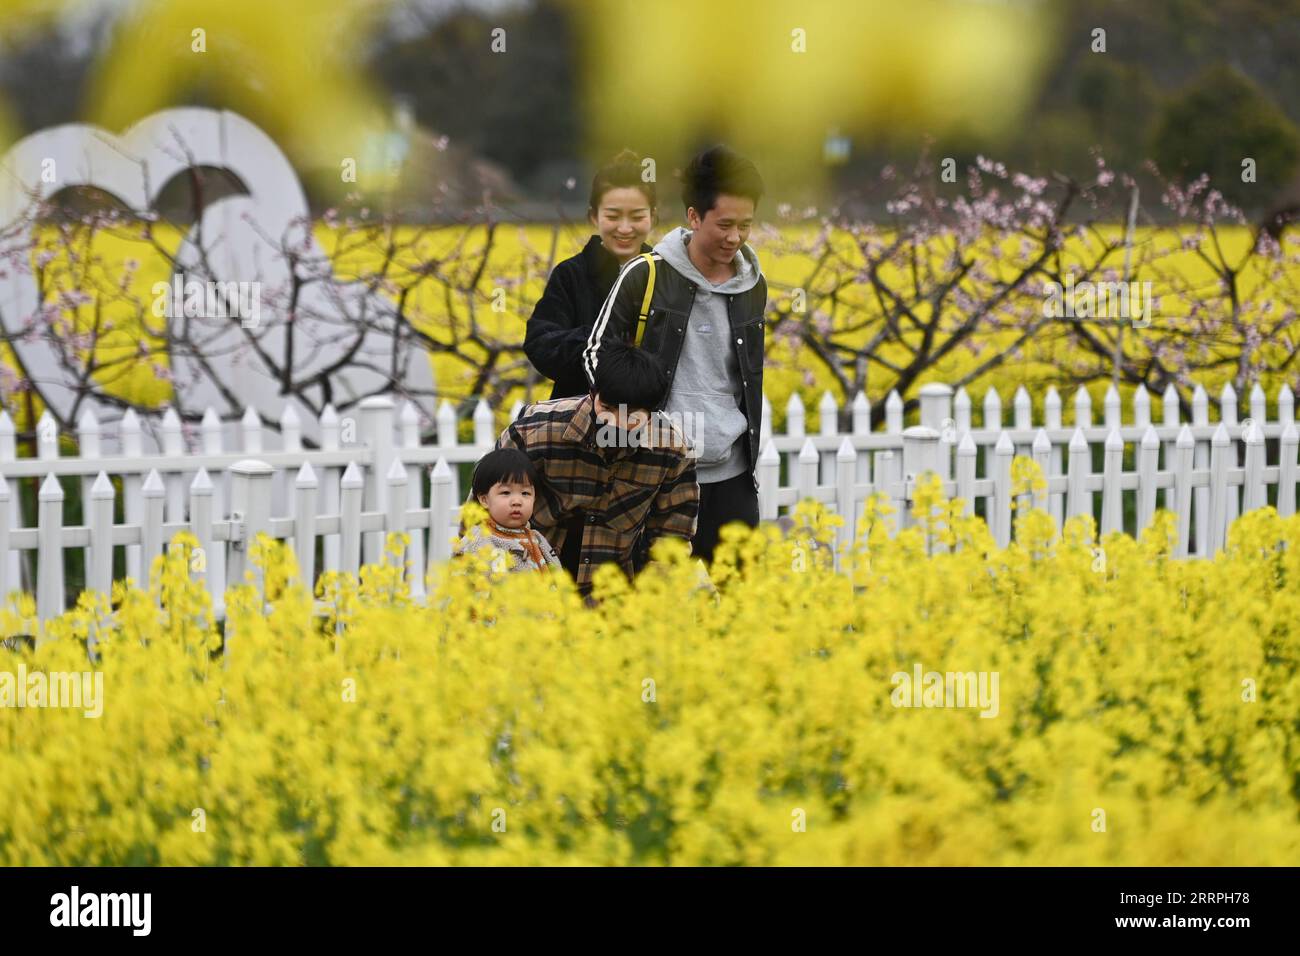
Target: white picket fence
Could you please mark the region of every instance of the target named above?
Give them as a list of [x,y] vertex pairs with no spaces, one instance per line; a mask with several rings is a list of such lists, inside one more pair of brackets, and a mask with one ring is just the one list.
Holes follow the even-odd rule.
[[[759,466],[760,516],[769,520],[804,497],[822,501],[847,518],[838,533],[838,546],[854,540],[862,502],[877,490],[885,493],[894,509],[894,530],[913,523],[909,511],[917,477],[931,471],[943,478],[943,496],[963,498],[968,516],[980,508],[998,545],[1007,546],[1012,534],[1011,462],[1016,455],[1034,459],[1043,470],[1048,486],[1036,499],[1024,501],[1047,510],[1060,530],[1066,518],[1093,513],[1100,495],[1099,531],[1103,534],[1121,530],[1138,536],[1150,523],[1158,507],[1177,516],[1177,557],[1211,557],[1224,546],[1228,527],[1241,512],[1270,504],[1270,486],[1276,486],[1273,503],[1284,517],[1295,512],[1298,446],[1294,394],[1285,384],[1277,391],[1275,419],[1269,421],[1266,395],[1258,384],[1250,392],[1250,416],[1238,421],[1238,396],[1230,384],[1221,391],[1221,421],[1210,423],[1208,394],[1199,386],[1193,391],[1191,423],[1180,422],[1177,395],[1171,385],[1163,396],[1163,423],[1152,421],[1150,396],[1141,385],[1133,394],[1131,422],[1124,423],[1120,397],[1113,385],[1106,392],[1102,425],[1093,425],[1092,400],[1083,387],[1074,396],[1074,425],[1064,426],[1059,392],[1050,387],[1043,400],[1043,424],[1033,425],[1031,398],[1022,385],[1014,395],[1012,423],[1005,423],[1001,398],[994,389],[985,394],[980,428],[973,427],[971,401],[967,392],[934,382],[919,388],[921,425],[903,428],[903,400],[892,391],[886,401],[884,433],[870,431],[870,403],[860,392],[853,402],[851,433],[839,433],[837,404],[828,392],[819,403],[819,433],[806,434],[806,410],[796,394],[787,405],[787,433],[773,436],[765,425]],[[1125,494],[1134,495],[1133,526],[1124,527]],[[1276,463],[1266,461],[1267,441],[1276,441]],[[778,483],[783,457],[787,459],[788,487]],[[1094,471],[1093,448],[1100,445],[1102,468]],[[1131,446],[1134,468],[1125,470],[1125,452]]]
[[[459,443],[455,410],[445,401],[438,410],[434,442],[423,444],[416,409],[379,396],[361,402],[355,417],[341,417],[328,407],[320,418],[321,448],[303,450],[298,414],[287,407],[275,433],[250,410],[239,423],[223,423],[210,411],[194,435],[186,436],[174,411],[146,420],[129,411],[108,436],[90,412],[78,422],[79,456],[62,458],[52,418],[38,422],[37,458],[16,458],[13,422],[0,412],[0,556],[0,596],[18,588],[35,592],[38,618],[43,622],[65,611],[64,550],[83,553],[87,588],[107,592],[112,584],[114,548],[125,548],[126,575],[140,582],[176,532],[190,530],[203,550],[206,566],[195,571],[209,590],[220,619],[226,582],[244,580],[249,544],[260,531],[293,544],[305,582],[324,570],[352,571],[379,559],[387,532],[408,532],[411,591],[423,599],[429,562],[447,559],[462,503],[456,464],[477,461],[498,437],[491,409],[480,400],[473,415],[473,442]],[[1163,424],[1152,423],[1146,390],[1135,393],[1131,423],[1123,423],[1119,397],[1113,388],[1106,394],[1103,425],[1094,425],[1089,394],[1080,388],[1074,400],[1074,426],[1063,426],[1060,395],[1047,391],[1042,426],[1032,425],[1030,395],[1018,388],[1009,426],[996,391],[985,394],[980,428],[974,428],[967,392],[936,383],[920,388],[920,425],[903,428],[903,400],[894,392],[886,400],[885,430],[871,431],[869,401],[860,393],[852,403],[850,432],[840,432],[838,406],[828,392],[818,405],[819,431],[807,434],[805,409],[796,394],[788,403],[786,432],[773,435],[766,398],[758,472],[761,517],[770,521],[805,497],[820,500],[845,517],[838,543],[852,542],[864,501],[879,489],[888,496],[903,527],[917,476],[937,472],[946,496],[964,498],[968,514],[980,507],[998,544],[1008,544],[1012,531],[1011,459],[1031,455],[1042,466],[1049,485],[1038,501],[1057,521],[1093,510],[1094,497],[1101,495],[1100,530],[1141,532],[1159,506],[1177,514],[1178,556],[1210,556],[1223,546],[1228,524],[1242,511],[1267,505],[1271,485],[1281,514],[1295,512],[1298,437],[1292,391],[1283,385],[1270,422],[1262,389],[1251,390],[1249,417],[1238,422],[1236,393],[1224,388],[1222,421],[1209,423],[1207,395],[1196,389],[1191,423],[1180,423],[1173,389],[1165,395]],[[22,528],[17,481],[39,482],[37,527]],[[63,480],[80,480],[84,525],[65,525]],[[1123,528],[1124,494],[1135,494],[1136,527]],[[1267,439],[1277,439],[1277,463],[1266,462]],[[1092,446],[1104,448],[1102,470],[1093,471]],[[111,478],[121,481],[122,521],[115,520],[118,492]],[[1124,470],[1125,448],[1133,445],[1135,469]],[[322,567],[316,567],[316,541],[322,540]]]

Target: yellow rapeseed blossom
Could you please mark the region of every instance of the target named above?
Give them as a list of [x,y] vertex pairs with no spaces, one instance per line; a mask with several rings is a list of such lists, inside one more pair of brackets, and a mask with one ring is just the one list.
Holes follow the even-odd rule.
[[[890,506],[878,496],[865,504],[855,544],[835,556],[835,517],[809,502],[797,506],[788,536],[772,526],[725,528],[711,571],[718,595],[698,586],[697,569],[680,542],[662,541],[635,585],[603,568],[588,607],[564,575],[496,574],[476,556],[431,569],[427,602],[411,599],[401,536],[391,536],[382,562],[357,576],[328,574],[308,593],[289,549],[262,539],[253,550],[261,573],[229,590],[226,623],[215,624],[204,586],[190,575],[191,537],[179,536],[143,587],[117,586],[110,600],[91,594],[49,628],[39,648],[14,638],[0,654],[0,681],[6,673],[99,671],[105,679],[101,717],[70,708],[0,706],[0,769],[9,808],[0,820],[0,865],[462,864],[1279,865],[1300,859],[1300,724],[1300,520],[1266,508],[1242,516],[1215,560],[1173,560],[1173,517],[1162,511],[1139,541],[1116,533],[1098,542],[1091,517],[1073,518],[1058,535],[1040,511],[1020,509],[1014,543],[997,549],[985,524],[921,480],[904,529],[889,537]],[[33,605],[19,597],[0,615],[5,637],[32,632]],[[928,675],[971,675],[971,698],[950,700]],[[1016,461],[1012,493],[1032,497],[1041,475]]]

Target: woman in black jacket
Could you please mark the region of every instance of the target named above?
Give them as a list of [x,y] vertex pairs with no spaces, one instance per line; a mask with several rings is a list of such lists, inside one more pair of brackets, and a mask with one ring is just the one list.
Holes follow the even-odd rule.
[[587,394],[591,389],[580,359],[598,312],[623,265],[636,255],[652,250],[644,241],[656,222],[656,199],[654,182],[643,182],[641,157],[626,149],[598,171],[593,180],[589,202],[588,219],[597,230],[580,253],[557,264],[526,326],[524,352],[538,371],[555,382],[550,399]]

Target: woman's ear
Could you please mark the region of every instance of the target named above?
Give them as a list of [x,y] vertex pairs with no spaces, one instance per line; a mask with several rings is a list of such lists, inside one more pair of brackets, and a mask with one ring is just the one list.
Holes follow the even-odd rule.
[[589,207],[588,214],[588,220],[594,230],[599,231],[596,210]]

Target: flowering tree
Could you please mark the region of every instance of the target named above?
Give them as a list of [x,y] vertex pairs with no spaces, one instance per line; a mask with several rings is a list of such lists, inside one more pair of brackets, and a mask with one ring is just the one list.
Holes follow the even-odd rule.
[[[1026,176],[982,157],[966,173],[963,190],[946,188],[955,170],[924,157],[908,176],[886,167],[874,187],[883,194],[889,222],[852,221],[832,211],[809,235],[790,228],[772,236],[782,255],[807,264],[798,281],[779,285],[768,316],[780,361],[801,365],[803,386],[829,381],[847,399],[860,391],[878,399],[894,389],[913,407],[913,390],[922,378],[939,378],[956,386],[971,384],[1008,365],[1057,386],[1077,386],[1110,379],[1160,392],[1172,383],[1186,402],[1197,379],[1221,376],[1225,367],[1237,386],[1291,370],[1295,359],[1297,237],[1248,227],[1242,215],[1202,178],[1185,188],[1165,182],[1160,216],[1135,208],[1136,231],[1126,243],[1124,200],[1133,196],[1134,178],[1115,174],[1098,155],[1092,181]],[[885,409],[877,402],[872,413],[878,422]]]
[[[1294,381],[1300,245],[1292,231],[1252,227],[1203,177],[1185,187],[1164,182],[1159,209],[1136,208],[1131,236],[1122,225],[1136,184],[1097,157],[1095,178],[1033,177],[981,158],[959,178],[954,163],[923,158],[907,175],[887,166],[869,191],[885,211],[876,221],[833,211],[809,228],[781,206],[777,223],[754,236],[770,275],[769,393],[779,399],[781,375],[795,388],[831,387],[844,399],[866,392],[879,421],[885,395],[895,388],[910,407],[924,379],[968,386],[1010,369],[1024,382],[1071,387],[1109,379],[1159,393],[1172,384],[1186,403],[1195,381]],[[30,276],[37,306],[19,316],[10,301],[0,301],[9,361],[0,383],[6,403],[30,414],[53,386],[24,366],[22,345],[41,341],[59,360],[62,388],[74,394],[59,424],[69,428],[88,399],[147,410],[172,402],[191,428],[211,403],[228,418],[239,415],[252,367],[315,417],[328,402],[341,411],[373,393],[408,395],[428,413],[434,399],[451,398],[464,415],[480,396],[502,411],[516,398],[536,397],[540,378],[521,351],[524,324],[551,268],[578,236],[565,225],[524,227],[487,197],[476,207],[429,225],[410,225],[402,210],[374,211],[358,193],[315,225],[296,219],[284,234],[257,236],[279,269],[256,263],[251,274],[266,277],[256,322],[221,294],[235,265],[250,275],[248,263],[225,255],[232,231],[256,228],[243,220],[213,216],[211,173],[193,167],[193,225],[102,207],[70,213],[66,196],[38,205],[0,232],[0,269]],[[160,309],[178,275],[198,278],[219,291],[193,309]],[[421,388],[412,369],[431,362],[437,380]],[[205,401],[185,401],[200,383]]]
[[[224,252],[259,227],[250,220],[219,219],[201,201],[210,175],[195,168],[193,226],[165,220],[155,210],[135,215],[110,206],[72,212],[67,194],[33,205],[0,235],[3,269],[27,295],[0,297],[7,361],[0,389],[7,404],[23,412],[29,429],[40,401],[68,429],[87,405],[151,410],[170,403],[191,428],[211,406],[225,419],[237,418],[249,402],[250,384],[297,403],[309,424],[330,403],[341,413],[374,393],[412,398],[429,423],[434,400],[446,397],[470,405],[480,396],[497,405],[538,380],[522,353],[522,322],[547,272],[542,253],[525,240],[505,251],[500,211],[487,205],[442,225],[408,226],[398,210],[374,214],[359,194],[341,208],[328,210],[318,226],[298,218],[281,237],[257,232],[262,255],[232,257]],[[435,392],[430,366],[440,369]]]

